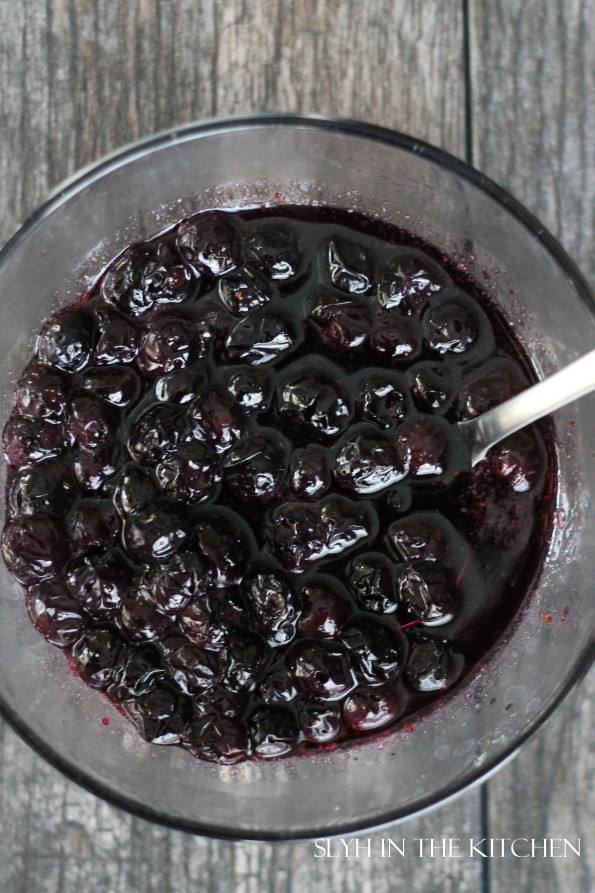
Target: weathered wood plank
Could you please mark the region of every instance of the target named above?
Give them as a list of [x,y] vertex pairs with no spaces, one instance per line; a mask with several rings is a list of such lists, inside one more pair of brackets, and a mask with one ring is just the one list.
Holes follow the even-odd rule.
[[[595,8],[585,0],[514,0],[470,3],[472,102],[475,165],[516,194],[557,236],[595,287],[595,51]],[[582,837],[585,848],[581,860],[523,859],[491,860],[490,869],[493,888],[551,893],[570,890],[580,893],[592,890],[595,873],[595,857],[587,842],[595,831],[593,700],[595,693],[595,677],[593,671],[518,758],[489,782],[489,829],[492,837]]]
[[[0,8],[0,236],[6,236],[58,181],[106,152],[153,131],[200,118],[266,111],[310,112],[359,118],[408,131],[461,155],[464,150],[464,99],[462,18],[459,0],[378,0],[306,0],[292,5],[281,0],[136,0],[120,5],[107,0],[2,0]],[[6,893],[79,893],[116,893],[208,890],[212,893],[319,890],[388,892],[405,886],[412,891],[477,891],[480,867],[462,860],[353,860],[314,859],[311,844],[236,844],[198,839],[146,823],[103,803],[65,779],[32,752],[5,726],[0,737],[0,885]],[[376,844],[380,837],[467,837],[479,833],[479,794],[475,791],[428,816],[370,836]]]

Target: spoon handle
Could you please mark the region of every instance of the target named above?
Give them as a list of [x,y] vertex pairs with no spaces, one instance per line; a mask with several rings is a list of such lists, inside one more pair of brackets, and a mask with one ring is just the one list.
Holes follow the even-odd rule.
[[458,424],[471,450],[471,466],[475,465],[484,458],[489,449],[504,438],[533,422],[595,389],[595,350],[592,350],[556,373],[474,419],[466,420]]

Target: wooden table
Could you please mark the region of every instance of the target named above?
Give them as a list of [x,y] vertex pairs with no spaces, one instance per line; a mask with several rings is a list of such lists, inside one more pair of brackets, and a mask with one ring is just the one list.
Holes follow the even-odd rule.
[[[0,0],[0,237],[5,239],[56,183],[120,145],[157,130],[202,118],[267,111],[318,113],[355,118],[399,129],[434,143],[467,160],[517,195],[557,236],[595,284],[595,4],[583,0],[201,0]],[[595,763],[591,698],[595,690],[592,672],[514,761],[484,785],[421,818],[364,837],[447,838],[581,837],[582,858],[315,859],[313,844],[237,844],[200,839],[146,823],[101,802],[62,777],[28,749],[7,726],[0,728],[0,887],[4,893],[155,893],[297,891],[511,891],[588,893],[595,877],[593,778]]]

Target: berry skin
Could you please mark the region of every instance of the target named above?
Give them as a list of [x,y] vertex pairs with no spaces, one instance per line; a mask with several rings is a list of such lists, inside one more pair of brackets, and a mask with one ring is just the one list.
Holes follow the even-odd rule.
[[93,393],[114,406],[119,408],[123,408],[136,401],[140,393],[141,385],[138,375],[131,368],[123,366],[111,366],[107,367],[88,367],[80,377],[81,388]]
[[252,546],[250,535],[244,523],[239,516],[230,510],[225,511],[206,511],[196,515],[196,522],[191,539],[191,543],[201,557],[205,559],[210,572],[211,585],[215,587],[226,587],[238,584],[243,578],[246,566],[251,554]]
[[152,602],[146,597],[142,591],[136,592],[132,589],[132,594],[121,601],[118,614],[118,623],[126,637],[136,642],[145,643],[153,643],[168,633],[172,626],[172,618],[160,612]]
[[128,716],[137,727],[145,739],[153,744],[166,745],[179,744],[190,721],[192,710],[190,698],[175,691],[171,685],[157,684],[149,691],[136,698],[132,698],[123,702],[123,706]]
[[361,687],[347,697],[343,706],[343,716],[346,726],[358,732],[363,732],[382,728],[392,723],[400,711],[401,706],[395,693],[388,687],[376,688]]
[[80,636],[85,623],[85,617],[80,605],[70,597],[66,583],[63,577],[55,577],[31,588],[28,592],[26,598],[27,610],[34,626],[52,644],[63,648],[73,644]]
[[227,338],[225,344],[228,362],[239,363],[245,363],[254,366],[274,362],[288,351],[297,345],[297,339],[289,323],[280,317],[261,312],[250,314],[242,318],[234,327]]
[[67,384],[61,375],[33,361],[21,376],[17,384],[14,400],[15,409],[19,415],[32,419],[53,418],[59,418],[63,411],[66,399]]
[[264,502],[270,501],[282,491],[290,453],[290,444],[285,437],[274,430],[261,428],[258,433],[246,436],[235,446],[227,452],[223,461],[225,483],[240,500]]
[[323,292],[315,296],[315,304],[310,313],[309,321],[311,329],[315,332],[322,345],[332,354],[336,354],[341,361],[347,362],[353,357],[353,353],[365,347],[372,324],[372,313],[364,304],[346,300],[337,300],[336,294],[328,294]]
[[287,668],[294,683],[301,694],[322,701],[339,701],[356,687],[357,681],[346,651],[337,642],[317,641],[302,641],[293,648],[287,660]]
[[61,423],[44,419],[34,420],[29,418],[13,415],[8,420],[3,433],[4,455],[7,463],[12,466],[32,465],[45,459],[61,455],[67,449],[69,438]]
[[182,635],[178,635],[174,633],[163,639],[159,645],[165,666],[180,689],[187,694],[195,694],[211,688],[216,681],[218,674],[218,661],[213,652],[202,649]]
[[235,315],[241,316],[262,307],[272,299],[272,289],[266,278],[256,271],[245,268],[240,271],[219,280],[218,287],[218,293],[222,302],[229,311]]
[[413,689],[422,692],[431,692],[443,690],[451,686],[456,680],[462,671],[464,661],[461,655],[454,652],[449,647],[430,637],[419,635],[415,635],[411,644],[405,673],[407,680]]
[[298,612],[296,600],[284,576],[264,568],[245,579],[243,589],[257,630],[272,648],[285,645],[295,637]]
[[119,525],[115,509],[112,503],[106,500],[89,499],[78,501],[68,514],[65,520],[65,525],[69,538],[70,545],[74,552],[78,554],[107,550],[113,543],[119,532]]
[[349,566],[346,577],[348,585],[358,605],[365,610],[381,614],[387,614],[392,613],[397,609],[398,603],[395,584],[395,568],[391,561],[383,553],[365,553],[354,559]]
[[247,614],[244,604],[236,589],[208,589],[207,585],[199,581],[194,592],[194,596],[178,615],[178,626],[187,638],[203,648],[213,651],[220,651],[232,642],[232,633],[247,625]]
[[296,499],[303,500],[318,499],[330,489],[332,481],[330,466],[330,455],[324,447],[314,445],[310,445],[304,448],[294,450],[291,455],[288,484],[290,491]]
[[271,279],[281,282],[287,281],[295,277],[299,270],[301,259],[301,251],[295,234],[287,227],[280,226],[276,224],[265,224],[247,238],[245,244],[246,260],[250,266],[261,271]]
[[68,556],[67,538],[63,525],[58,521],[43,515],[14,516],[6,523],[2,536],[2,552],[9,572],[22,584],[29,586],[54,576],[61,570]]
[[378,286],[378,304],[385,310],[396,310],[403,315],[419,317],[429,302],[442,291],[448,282],[448,278],[444,271],[426,255],[417,251],[411,252],[407,251],[396,255],[388,264]]
[[359,417],[364,421],[371,422],[383,429],[392,428],[406,417],[407,411],[406,387],[404,378],[398,373],[381,369],[367,372],[361,378],[356,399],[356,406]]
[[68,429],[71,436],[80,447],[89,450],[95,450],[114,438],[118,424],[117,412],[108,404],[97,397],[90,394],[81,394],[71,399],[68,409]]
[[114,440],[95,450],[91,451],[80,449],[75,453],[73,467],[77,483],[82,491],[99,495],[109,490],[111,480],[124,463],[124,452],[120,441]]
[[363,682],[369,685],[373,685],[391,681],[399,671],[401,662],[399,640],[394,632],[381,624],[370,621],[365,621],[352,626],[343,631],[341,638],[343,643],[348,650],[358,678]]
[[358,495],[373,494],[381,491],[403,479],[407,470],[400,450],[395,438],[386,435],[369,425],[359,425],[350,429],[340,443],[334,459],[333,475],[340,486]]
[[215,712],[208,712],[196,716],[189,728],[184,740],[191,753],[201,759],[223,765],[232,765],[244,761],[250,754],[250,745],[245,728],[239,723],[229,718],[219,715]]
[[132,363],[137,356],[140,342],[140,331],[122,314],[113,309],[105,307],[96,311],[98,334],[92,361],[98,366]]
[[125,548],[132,559],[141,562],[159,562],[169,559],[183,546],[188,534],[188,523],[174,506],[154,504],[145,506],[126,518],[123,525],[123,541]]
[[445,568],[435,561],[421,561],[413,563],[402,572],[399,579],[399,592],[401,603],[422,623],[427,626],[434,626],[446,624],[455,617],[455,586],[450,574]]
[[70,568],[66,576],[69,592],[79,605],[92,616],[100,620],[115,619],[122,600],[126,593],[130,582],[130,571],[119,552],[111,552],[94,560],[87,558]]
[[251,691],[255,689],[260,671],[266,659],[266,650],[263,641],[253,633],[245,631],[239,631],[231,634],[227,645],[222,654],[222,682],[225,687],[233,692]]
[[299,730],[295,719],[292,713],[280,706],[265,706],[257,709],[250,717],[248,721],[248,729],[254,755],[262,759],[276,758],[287,755],[296,748],[299,742]]
[[162,404],[156,404],[144,412],[132,425],[128,441],[128,448],[131,458],[142,464],[154,464],[168,457],[180,443],[184,441],[189,434],[190,424],[184,409],[176,405]]
[[368,251],[354,242],[337,238],[330,241],[328,245],[328,266],[332,283],[341,290],[351,294],[364,294],[370,291],[372,286],[373,264],[372,258]]
[[71,464],[66,458],[50,458],[20,469],[10,477],[7,490],[7,502],[12,515],[48,514],[53,517],[63,518],[78,494]]
[[350,401],[340,384],[340,375],[330,372],[330,366],[327,374],[307,371],[297,371],[288,375],[277,395],[277,409],[283,419],[291,425],[298,425],[315,435],[320,435],[326,438],[333,436],[345,430],[349,422],[352,411]]
[[214,450],[206,444],[195,441],[183,444],[155,467],[155,476],[164,494],[169,498],[179,500],[187,504],[194,504],[212,496],[221,480],[221,475],[218,458]]
[[159,312],[152,317],[142,338],[136,361],[139,368],[144,375],[157,375],[162,376],[183,369],[197,357],[199,352],[199,340],[194,332],[193,319],[178,312]]
[[68,310],[49,320],[42,329],[37,341],[37,355],[41,363],[64,372],[72,373],[79,371],[85,367],[91,358],[95,339],[95,328],[94,321],[91,315],[82,310]]
[[342,714],[339,706],[331,703],[323,704],[312,704],[304,703],[300,710],[300,723],[304,740],[309,743],[319,745],[327,744],[337,739],[342,730]]
[[328,575],[313,575],[302,587],[299,594],[301,605],[301,614],[298,626],[301,635],[308,638],[336,639],[351,612],[348,594],[338,582]]
[[180,253],[199,275],[221,276],[233,272],[241,262],[241,247],[239,235],[225,213],[210,212],[199,217],[192,218],[178,227],[177,244]]
[[226,386],[235,401],[245,413],[255,413],[264,412],[270,407],[273,391],[273,383],[267,367],[246,368],[237,368],[228,371],[226,378]]
[[125,659],[126,649],[124,642],[112,627],[101,625],[90,625],[85,628],[81,636],[73,645],[71,651],[73,669],[89,686],[104,689],[113,682],[121,669]]

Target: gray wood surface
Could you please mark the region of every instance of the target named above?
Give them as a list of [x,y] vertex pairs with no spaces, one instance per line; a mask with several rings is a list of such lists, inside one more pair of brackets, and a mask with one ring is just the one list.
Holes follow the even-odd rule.
[[[595,175],[594,13],[588,0],[470,0],[467,59],[463,0],[160,0],[0,0],[0,239],[5,238],[63,177],[124,143],[154,131],[200,118],[266,111],[317,113],[357,118],[407,131],[465,157],[468,121],[475,164],[509,188],[550,226],[587,272],[593,275],[593,194]],[[480,891],[519,890],[541,892],[588,893],[595,870],[592,851],[576,865],[563,860],[451,860],[316,859],[311,844],[227,843],[196,838],[145,823],[101,802],[62,777],[27,748],[10,729],[0,725],[0,886],[5,893],[155,893],[296,891]],[[593,724],[588,699],[595,686],[592,673],[521,754],[487,784],[428,814],[364,838],[563,836],[593,838]]]

